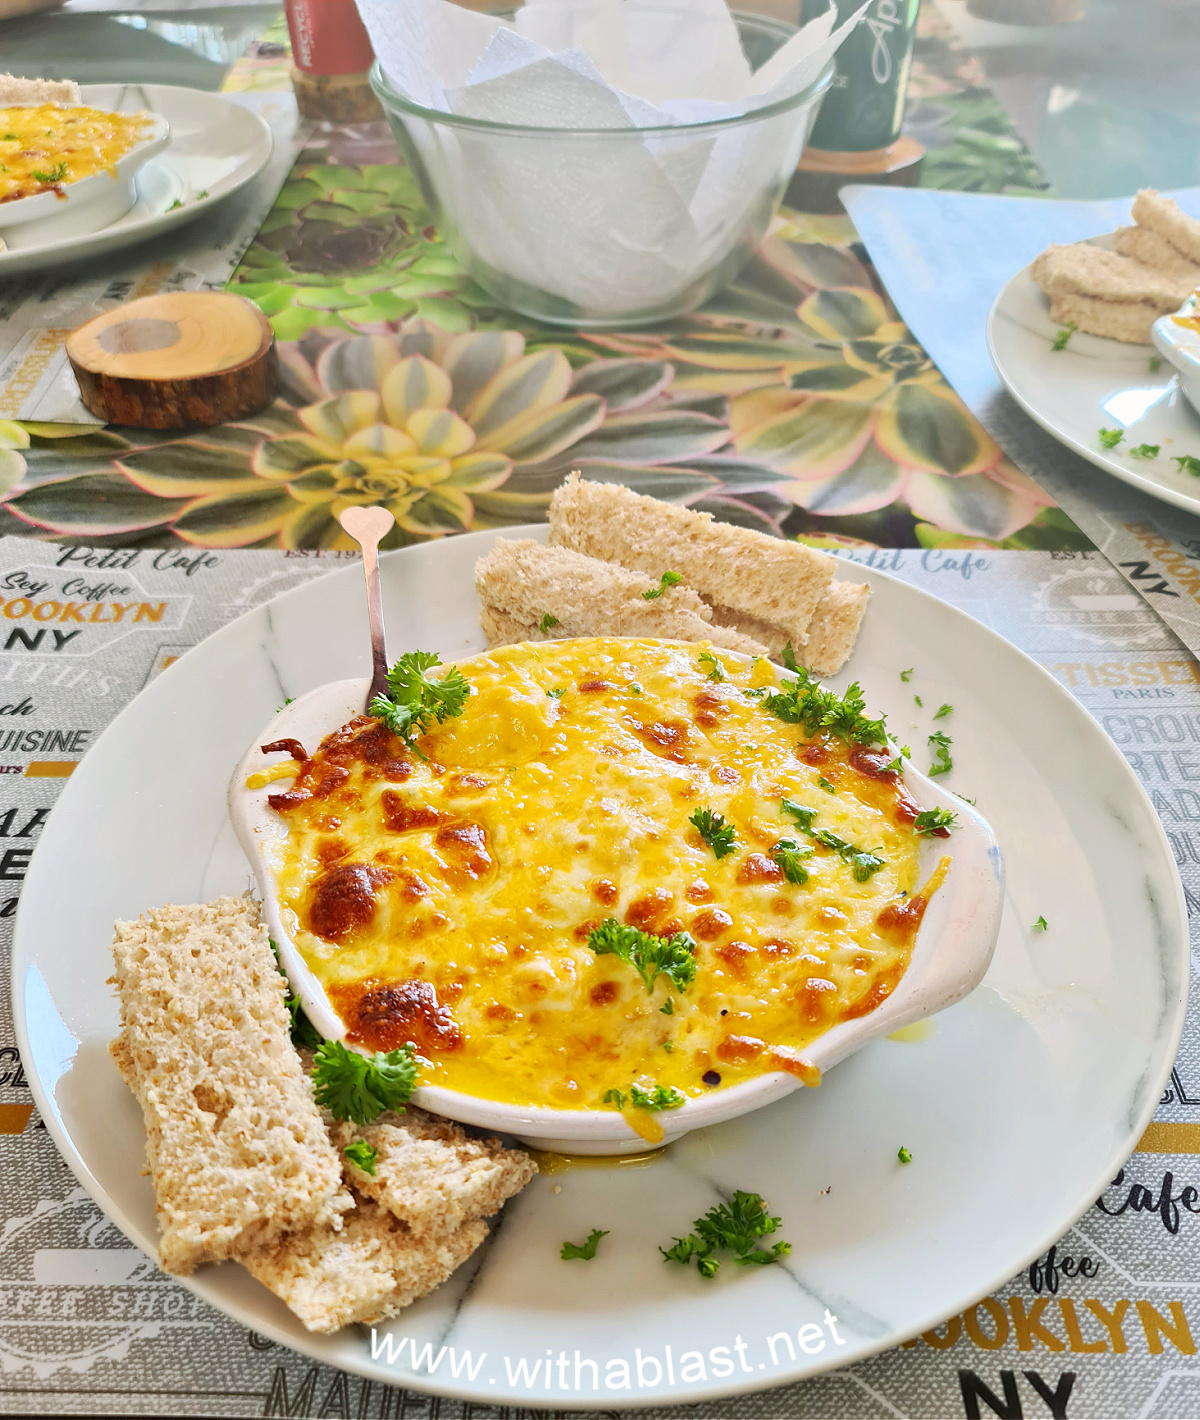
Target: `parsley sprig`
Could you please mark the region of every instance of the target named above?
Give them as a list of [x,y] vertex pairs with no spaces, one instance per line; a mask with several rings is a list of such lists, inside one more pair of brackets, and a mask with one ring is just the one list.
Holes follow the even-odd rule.
[[592,1229],[583,1245],[565,1242],[561,1245],[560,1256],[562,1260],[593,1260],[596,1255],[598,1245],[601,1239],[608,1234],[609,1230]]
[[939,830],[952,830],[958,827],[956,812],[943,808],[934,808],[919,812],[914,819],[913,826],[914,833],[926,837],[937,835]]
[[815,851],[812,847],[800,845],[795,839],[788,837],[781,837],[771,849],[771,856],[782,871],[787,881],[796,885],[802,885],[807,882],[809,874],[803,860],[812,856]]
[[716,683],[722,682],[727,678],[722,664],[713,652],[706,650],[699,653],[698,660],[701,666],[705,668],[706,675],[709,680]]
[[1106,449],[1113,449],[1124,439],[1124,429],[1110,429],[1102,427],[1098,432],[1098,442]]
[[313,1077],[316,1103],[328,1109],[335,1118],[366,1125],[386,1110],[401,1109],[410,1098],[417,1079],[418,1068],[413,1048],[407,1045],[396,1050],[365,1056],[350,1050],[340,1041],[325,1040],[315,1055]]
[[760,1240],[778,1230],[780,1218],[768,1216],[765,1203],[760,1195],[736,1190],[728,1203],[719,1204],[693,1223],[693,1230],[684,1238],[676,1238],[670,1248],[659,1248],[664,1260],[687,1264],[694,1259],[701,1276],[711,1279],[719,1272],[720,1263],[717,1254],[722,1251],[731,1252],[736,1264],[744,1266],[773,1264],[790,1253],[791,1244],[781,1240],[768,1249],[759,1246]]
[[[882,857],[853,845],[828,829],[813,829],[812,824],[818,810],[796,804],[786,798],[781,800],[783,812],[794,819],[800,830],[819,843],[835,852],[849,864],[855,881],[865,883],[876,872],[885,867],[885,861]],[[787,868],[780,864],[787,876]]]
[[658,976],[665,974],[678,992],[684,992],[693,981],[697,972],[696,943],[688,932],[679,932],[668,938],[659,937],[627,924],[622,924],[615,918],[609,918],[589,934],[587,946],[598,955],[613,954],[633,967],[644,981],[648,993],[652,993]]
[[699,808],[687,819],[697,830],[701,838],[711,849],[718,860],[734,852],[736,848],[736,836],[734,827],[726,821],[724,817],[706,808]]
[[52,169],[47,171],[34,170],[31,175],[36,181],[44,183],[60,183],[67,177],[67,164],[64,159]]
[[932,747],[934,756],[933,761],[928,771],[929,776],[934,777],[948,772],[953,769],[953,760],[949,752],[952,742],[951,738],[943,732],[935,731],[928,736],[928,744]]
[[1173,456],[1171,460],[1178,464],[1181,472],[1200,477],[1200,459],[1192,455]]
[[383,721],[419,755],[414,739],[431,729],[433,725],[461,714],[470,693],[469,683],[457,668],[452,668],[439,680],[431,680],[425,672],[441,664],[440,656],[431,652],[415,651],[404,654],[388,671],[388,694],[374,697],[369,707],[369,713]]
[[359,1138],[347,1145],[343,1151],[345,1157],[361,1170],[371,1176],[375,1176],[378,1157],[378,1150],[364,1139]]
[[647,601],[657,599],[671,587],[683,581],[682,575],[677,572],[668,570],[662,573],[658,587],[645,590],[641,595]]
[[[290,1015],[290,1034],[293,1045],[299,1048],[317,1049],[321,1044],[323,1038],[304,1012],[299,995],[290,992],[285,998],[285,1005]],[[277,943],[269,936],[268,941],[275,958],[276,965],[282,975],[287,979],[280,961]]]
[[801,724],[809,738],[825,730],[850,742],[867,745],[887,742],[885,716],[873,719],[864,714],[865,702],[858,682],[851,683],[843,695],[824,688],[802,667],[797,667],[785,647],[784,661],[791,660],[796,673],[796,680],[761,700],[763,707],[785,723]]

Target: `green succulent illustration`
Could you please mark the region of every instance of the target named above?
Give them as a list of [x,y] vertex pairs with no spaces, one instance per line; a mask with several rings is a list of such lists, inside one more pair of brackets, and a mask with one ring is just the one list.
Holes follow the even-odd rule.
[[434,227],[410,169],[401,164],[346,165],[319,163],[295,168],[228,288],[255,301],[270,319],[278,340],[297,340],[316,325],[343,331],[394,329],[398,323],[418,316],[454,333],[474,327],[480,308],[490,308],[490,299],[466,277]]

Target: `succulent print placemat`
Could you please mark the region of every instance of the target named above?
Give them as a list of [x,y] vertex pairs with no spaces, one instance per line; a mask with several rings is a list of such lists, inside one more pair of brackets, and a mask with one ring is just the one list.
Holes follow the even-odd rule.
[[[254,420],[182,437],[34,425],[0,427],[0,449],[13,489],[0,507],[0,533],[108,544],[308,549],[349,547],[335,518],[350,503],[385,504],[398,518],[391,545],[540,518],[552,491],[572,467],[769,532],[832,547],[1078,549],[1092,545],[1041,489],[1017,468],[962,404],[896,315],[847,219],[810,217],[785,207],[757,255],[734,284],[699,313],[655,328],[593,335],[543,327],[498,307],[464,275],[438,232],[385,124],[318,127],[231,283],[271,317],[286,374],[283,394]],[[931,6],[924,7],[912,88],[911,123],[928,147],[925,180],[946,186],[1025,191],[1045,185],[968,54],[953,45]],[[232,88],[276,82],[285,71],[285,37],[275,30],[229,80]],[[407,428],[418,407],[448,407],[457,415],[447,439],[432,445]]]

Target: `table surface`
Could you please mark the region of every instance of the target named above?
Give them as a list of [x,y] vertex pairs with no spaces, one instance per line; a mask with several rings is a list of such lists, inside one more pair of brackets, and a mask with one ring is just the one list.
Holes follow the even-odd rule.
[[[1057,1248],[1092,1269],[1049,1284],[1045,1270],[1020,1275],[967,1313],[875,1360],[784,1391],[696,1409],[703,1420],[773,1417],[849,1417],[1067,1413],[1077,1417],[1199,1415],[1200,1218],[1193,1217],[1200,1147],[1200,1022],[1194,1005],[1190,1030],[1156,1119],[1101,1208],[1092,1208]],[[293,1355],[217,1315],[122,1244],[70,1176],[34,1116],[14,1048],[6,998],[0,1002],[0,1264],[0,1414],[347,1415],[453,1420],[496,1412],[357,1382]],[[1005,459],[988,497],[956,505],[950,491],[976,485],[935,466],[904,494],[927,521],[918,530],[898,491],[825,520],[852,559],[879,565],[970,611],[1035,657],[1105,723],[1154,797],[1175,848],[1190,906],[1200,903],[1200,807],[1189,746],[1200,732],[1200,667],[1100,551]],[[1087,0],[1084,20],[1062,27],[1008,27],[971,19],[964,0],[935,0],[964,50],[927,45],[914,82],[909,119],[930,148],[930,186],[1019,190],[1043,181],[982,86],[989,84],[1058,196],[1120,196],[1148,183],[1167,188],[1200,183],[1200,87],[1192,81],[1200,34],[1198,0]],[[33,840],[72,763],[37,761],[42,724],[71,725],[78,754],[146,680],[239,612],[337,564],[337,549],[296,552],[254,543],[253,532],[182,550],[169,533],[141,535],[117,555],[84,544],[68,551],[85,566],[110,554],[189,602],[179,626],[139,626],[117,652],[87,650],[82,674],[39,682],[31,735],[0,734],[11,819]],[[342,131],[315,135],[235,279],[270,308],[280,341],[310,354],[369,325],[369,315],[341,299],[349,277],[363,302],[462,319],[463,280],[440,252],[424,252],[426,294],[407,270],[412,252],[319,251],[327,266],[313,276],[308,223],[340,205],[367,216],[414,203],[387,135]],[[279,16],[278,7],[73,0],[58,10],[0,24],[0,65],[17,73],[221,89],[237,56]],[[116,452],[152,488],[203,463],[189,441],[129,450],[120,434],[37,438],[22,453],[33,489],[101,477],[116,488],[119,475],[102,467]],[[876,299],[850,224],[789,214],[772,257],[797,292],[854,284],[869,315]],[[704,351],[757,290],[753,271],[689,342],[661,348],[650,335],[609,336],[610,356],[672,362],[703,407],[753,399]],[[54,566],[74,510],[67,495],[1,524],[0,559],[0,587]],[[41,676],[38,657],[3,656],[3,678]],[[110,1251],[104,1274],[121,1285],[92,1286],[87,1247]],[[527,331],[588,361],[598,354],[559,332]],[[967,516],[1001,519],[996,528],[953,529]],[[835,470],[813,520],[834,511]],[[78,1341],[59,1318],[70,1314],[92,1329]],[[0,973],[6,972],[10,923],[0,922]],[[788,18],[788,0],[744,4]],[[240,446],[230,441],[217,474],[233,471]],[[292,432],[286,407],[267,439]],[[30,714],[16,693],[0,712]],[[775,514],[784,499],[764,494],[759,508]],[[0,896],[0,919],[10,918],[17,898]],[[814,502],[801,487],[794,521]]]

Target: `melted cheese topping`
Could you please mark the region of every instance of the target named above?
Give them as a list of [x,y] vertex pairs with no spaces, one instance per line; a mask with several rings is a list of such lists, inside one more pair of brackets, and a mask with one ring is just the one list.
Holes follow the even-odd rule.
[[115,177],[115,164],[143,138],[149,117],[145,114],[121,114],[88,107],[49,105],[0,108],[0,203],[17,200],[45,191],[59,191],[62,186],[105,170]]
[[[748,669],[717,651],[727,680],[710,681],[693,645],[589,639],[509,646],[459,664],[472,689],[464,712],[421,739],[422,760],[378,722],[362,717],[335,734],[302,766],[294,788],[270,797],[290,825],[273,862],[285,924],[356,1042],[384,1050],[410,1040],[427,1062],[420,1080],[507,1103],[595,1109],[608,1089],[667,1085],[693,1097],[775,1069],[817,1080],[802,1050],[835,1023],[873,1010],[895,987],[907,965],[926,898],[916,893],[920,840],[911,827],[917,809],[880,748],[866,750],[780,722],[745,691],[775,678],[766,661]],[[630,964],[588,948],[590,931],[611,916],[663,937],[686,930],[697,943],[695,980],[681,993],[661,974],[650,992]],[[817,810],[812,825],[883,856],[885,867],[860,884],[844,857],[800,833],[780,807],[782,797]],[[719,860],[688,820],[702,806],[723,815],[736,831],[737,848]],[[814,847],[804,885],[787,883],[770,851],[786,836]]]

